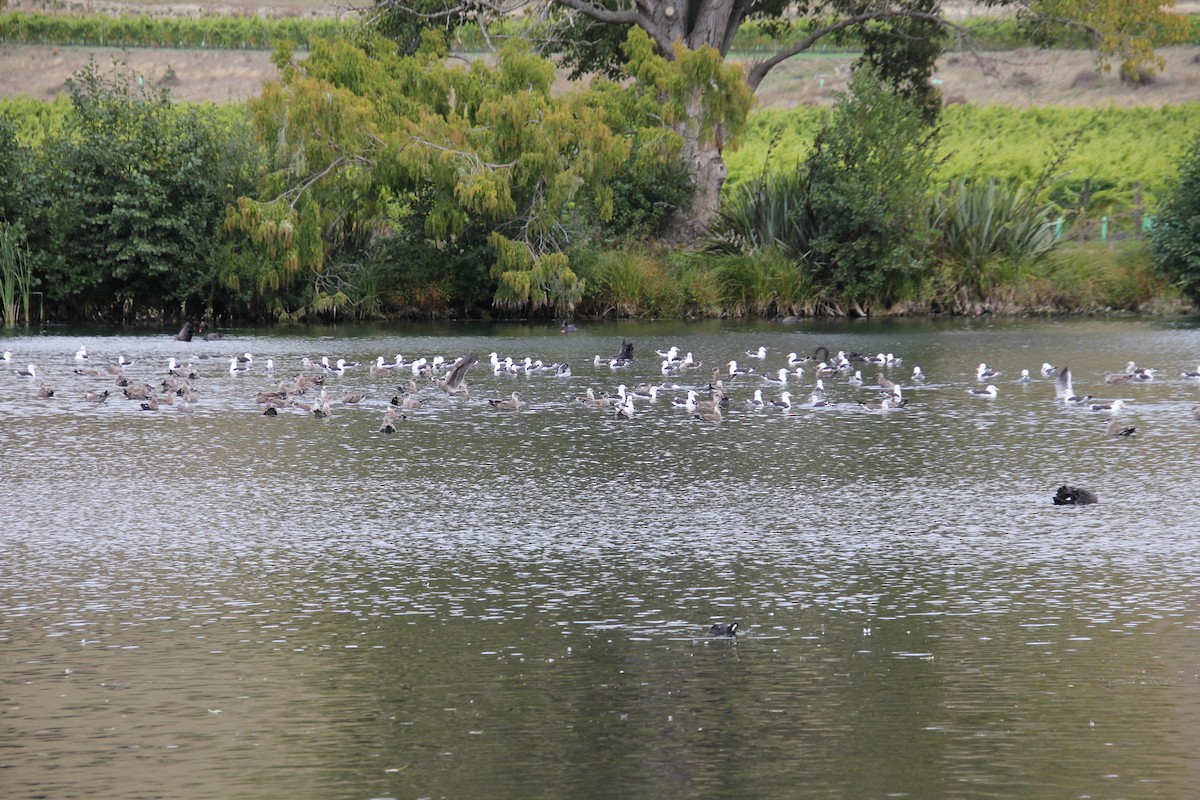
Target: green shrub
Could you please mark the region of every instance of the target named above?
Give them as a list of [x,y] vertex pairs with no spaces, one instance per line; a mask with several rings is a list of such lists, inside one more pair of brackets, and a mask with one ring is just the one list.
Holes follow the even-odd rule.
[[1196,136],[1192,142],[1179,167],[1178,177],[1169,191],[1152,235],[1155,268],[1193,302],[1200,302],[1200,136]]
[[816,231],[807,260],[820,287],[860,313],[870,313],[871,306],[909,299],[924,277],[927,251],[931,237],[926,195],[936,162],[930,139],[930,129],[923,123],[921,110],[907,99],[892,92],[871,72],[861,68],[852,77],[849,93],[841,97],[806,162],[809,184],[809,203]]

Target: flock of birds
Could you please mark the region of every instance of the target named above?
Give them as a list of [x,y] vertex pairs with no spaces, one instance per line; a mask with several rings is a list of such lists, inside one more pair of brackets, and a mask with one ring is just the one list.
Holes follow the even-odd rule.
[[[472,353],[452,359],[436,356],[408,359],[398,354],[391,360],[381,355],[366,364],[344,358],[305,357],[291,377],[276,380],[273,358],[257,359],[249,352],[222,357],[198,356],[199,365],[173,358],[135,374],[135,363],[122,355],[94,359],[82,345],[73,355],[73,373],[80,378],[111,379],[110,385],[87,384],[79,393],[86,403],[99,404],[121,396],[148,412],[170,407],[191,414],[200,400],[203,381],[227,371],[232,378],[258,374],[275,382],[274,388],[256,392],[254,400],[268,417],[287,411],[326,417],[334,415],[334,406],[352,406],[368,400],[368,390],[334,390],[339,377],[367,373],[374,391],[380,381],[399,383],[385,404],[378,431],[391,434],[410,414],[435,403],[437,397],[460,401],[473,398],[468,374],[489,371],[494,378],[544,376],[559,380],[576,377],[569,363],[547,363],[529,356],[519,357]],[[614,357],[595,355],[590,366],[593,379],[608,375],[615,388],[588,388],[570,402],[589,410],[611,413],[616,419],[631,420],[655,404],[667,404],[704,423],[719,424],[734,409],[776,411],[796,415],[809,409],[856,408],[869,413],[886,413],[906,408],[909,402],[904,390],[902,359],[892,353],[862,354],[818,347],[811,355],[789,354],[774,360],[764,346],[711,366],[676,346],[654,351],[658,380],[622,383],[619,377],[634,364],[634,344],[624,341]],[[1121,424],[1119,416],[1128,403],[1122,399],[1105,400],[1076,392],[1070,368],[1041,364],[1040,379],[1053,380],[1059,403],[1107,414],[1106,433],[1114,437],[1131,437],[1137,428]],[[999,397],[1001,373],[980,362],[975,373],[975,385],[962,388],[970,397],[988,401]],[[13,354],[6,350],[0,358],[15,377],[37,383],[39,397],[59,397],[57,390],[44,382],[36,363],[16,367]],[[1139,367],[1131,360],[1123,370],[1106,373],[1103,380],[1107,387],[1153,382],[1157,370]],[[501,413],[534,409],[516,388],[503,396],[487,398],[488,405]],[[873,397],[840,402],[833,396],[844,388],[875,392]],[[907,372],[908,386],[925,384],[926,376],[919,365]],[[1012,381],[1022,385],[1035,380],[1027,369]],[[1183,379],[1200,382],[1200,369],[1180,374]],[[1191,412],[1200,422],[1200,405]]]

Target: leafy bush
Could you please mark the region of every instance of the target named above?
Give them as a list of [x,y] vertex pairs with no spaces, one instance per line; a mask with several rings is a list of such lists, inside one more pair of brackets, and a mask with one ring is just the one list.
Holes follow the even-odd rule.
[[923,123],[920,110],[908,100],[886,89],[876,74],[860,68],[851,79],[850,92],[838,99],[833,115],[806,161],[809,184],[809,203],[817,231],[808,260],[817,283],[860,313],[867,313],[875,302],[890,303],[909,297],[925,275],[925,254],[931,238],[926,196],[935,166],[930,129]]
[[1161,212],[1158,216],[1152,238],[1155,268],[1176,285],[1182,293],[1194,302],[1200,302],[1200,136],[1196,136],[1179,167],[1178,178],[1169,191]]

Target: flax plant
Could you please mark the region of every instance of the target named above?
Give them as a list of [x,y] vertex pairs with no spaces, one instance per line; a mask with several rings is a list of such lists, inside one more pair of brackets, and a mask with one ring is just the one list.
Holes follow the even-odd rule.
[[947,282],[961,304],[984,301],[997,285],[1019,283],[1029,267],[1045,258],[1057,246],[1050,206],[1034,205],[1033,198],[1018,190],[1011,190],[992,180],[955,180],[933,203],[933,224],[941,234],[941,253]]

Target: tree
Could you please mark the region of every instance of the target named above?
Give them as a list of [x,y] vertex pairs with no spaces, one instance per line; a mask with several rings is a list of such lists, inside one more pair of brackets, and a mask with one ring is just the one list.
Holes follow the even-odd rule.
[[298,270],[311,280],[318,300],[331,289],[330,275],[345,274],[349,261],[363,262],[368,253],[395,254],[404,249],[380,244],[400,233],[409,241],[417,217],[428,247],[443,253],[442,263],[456,263],[463,248],[475,250],[484,238],[493,258],[489,275],[495,282],[494,304],[508,309],[568,308],[583,290],[562,254],[573,238],[577,203],[582,197],[602,217],[610,216],[614,199],[608,180],[628,157],[630,142],[609,129],[603,96],[581,92],[553,95],[554,69],[517,41],[500,50],[494,66],[478,60],[467,69],[448,63],[441,34],[427,31],[416,55],[406,56],[384,38],[366,32],[356,39],[316,44],[305,61],[284,64],[282,83],[270,85],[252,107],[261,138],[275,147],[275,167],[258,199],[242,198],[226,220],[229,228],[247,232],[281,264],[275,278],[287,282]]
[[173,106],[168,90],[141,86],[128,75],[103,76],[93,62],[67,82],[74,111],[59,138],[46,144],[52,239],[48,244],[56,256],[46,280],[48,300],[59,300],[104,317],[114,308],[157,314],[170,306],[203,298],[211,282],[225,205],[249,188],[253,159],[243,148],[249,138],[212,116],[217,112]]
[[1171,189],[1156,220],[1152,241],[1156,269],[1176,285],[1184,295],[1194,302],[1200,303],[1200,135],[1191,144],[1181,164],[1177,181]]
[[[541,0],[542,18],[552,24],[542,35],[552,49],[565,51],[566,64],[575,71],[616,75],[618,59],[630,57],[621,47],[629,30],[637,27],[648,36],[655,54],[671,62],[702,56],[705,62],[722,63],[728,56],[739,28],[749,20],[761,21],[780,34],[799,30],[800,37],[788,36],[777,52],[744,67],[744,85],[753,92],[774,67],[831,37],[854,33],[864,45],[863,61],[874,65],[879,74],[926,109],[926,117],[935,106],[928,80],[944,32],[959,30],[943,13],[940,0],[697,0]],[[1157,0],[985,0],[985,5],[1014,12],[1028,24],[1072,25],[1088,37],[1102,61],[1121,58],[1123,70],[1130,71],[1153,59],[1153,44],[1180,30],[1181,21]],[[691,208],[679,217],[675,233],[680,239],[696,235],[712,221],[725,174],[722,151],[737,142],[739,118],[732,114],[705,134],[690,113],[665,121],[685,142],[685,162],[694,187]],[[456,13],[482,25],[515,9],[518,0],[424,0],[418,7],[410,0],[376,0],[380,14],[409,14],[411,19],[438,25]],[[673,100],[689,109],[737,106],[736,99],[715,100],[711,95],[735,90],[725,81],[706,81],[700,73],[685,70],[691,79],[679,87],[693,94]]]
[[921,119],[921,110],[912,101],[890,90],[871,69],[856,69],[848,92],[837,100],[831,120],[819,135],[805,166],[808,179],[808,215],[815,221],[816,231],[807,260],[818,284],[830,288],[838,299],[854,304],[858,313],[868,313],[872,302],[888,303],[900,299],[919,284],[926,262],[924,255],[932,239],[925,194],[937,162],[930,143],[932,135]]

